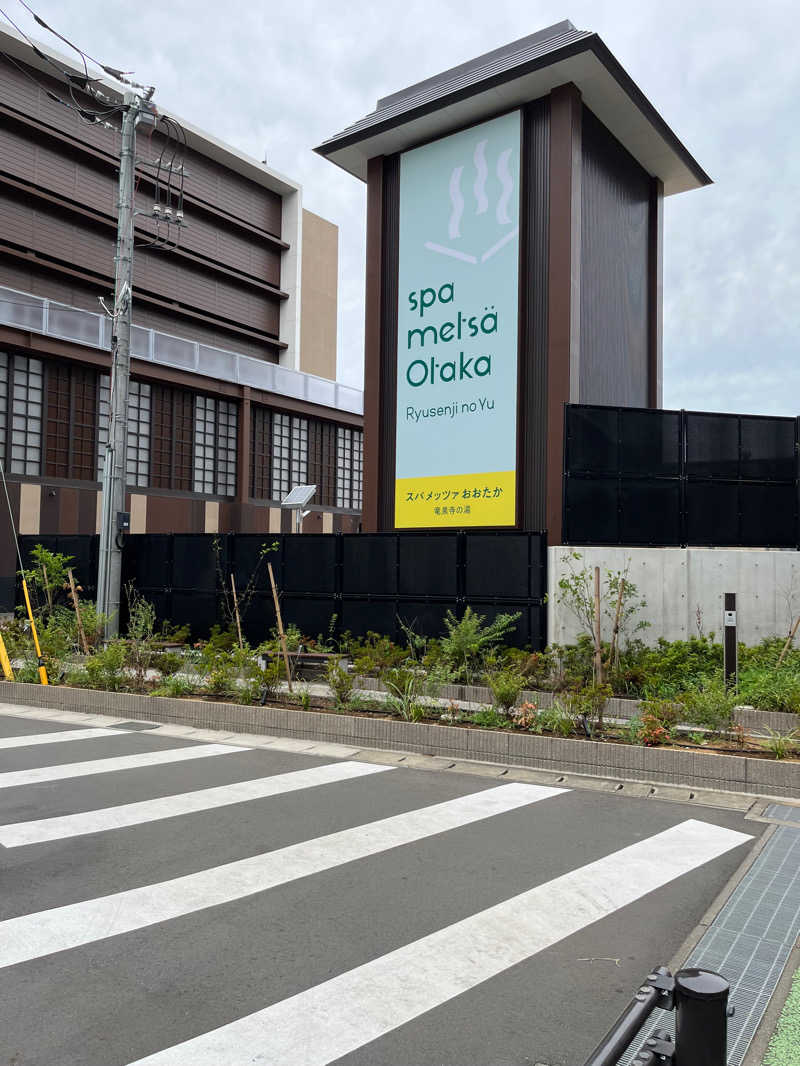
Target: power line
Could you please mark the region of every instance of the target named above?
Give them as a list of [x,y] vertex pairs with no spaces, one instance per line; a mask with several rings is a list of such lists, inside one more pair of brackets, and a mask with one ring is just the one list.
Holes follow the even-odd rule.
[[[37,24],[61,40],[81,56],[88,80],[87,59],[116,80],[133,88],[144,91],[145,99],[149,100],[154,91],[154,87],[146,86],[131,80],[127,76],[133,71],[123,71],[97,60],[84,50],[80,48],[41,18],[25,0],[19,0],[22,7],[31,14]],[[100,79],[90,79],[95,81]]]

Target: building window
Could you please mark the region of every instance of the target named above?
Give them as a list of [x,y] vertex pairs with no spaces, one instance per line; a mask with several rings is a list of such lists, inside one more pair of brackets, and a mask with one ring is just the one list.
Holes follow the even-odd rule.
[[272,438],[272,499],[282,500],[289,491],[291,440],[291,416],[275,413],[272,420],[273,429]]
[[151,385],[132,380],[129,391],[126,468],[127,484],[145,488],[149,483],[151,407]]
[[363,443],[363,434],[361,430],[338,427],[337,432],[337,455],[336,500],[338,507],[357,510],[362,509]]
[[221,495],[234,496],[236,492],[238,425],[238,413],[236,404],[230,401],[217,400],[217,419],[216,492]]
[[291,487],[308,483],[308,420],[304,418],[297,418],[293,417],[291,429],[292,450],[291,465]]
[[307,419],[290,415],[275,413],[272,419],[272,499],[282,500],[292,487],[308,483],[308,445],[309,435]]
[[237,444],[237,409],[235,403],[198,395],[195,399],[194,453],[194,491],[200,493],[233,496],[236,490]]
[[191,492],[194,425],[194,398],[191,392],[155,384],[151,388],[151,472],[150,479],[152,487]]
[[6,354],[0,368],[0,397],[5,396],[5,401],[0,407],[3,412],[3,421],[0,425],[3,436],[2,456],[8,460],[8,469],[12,473],[39,477],[41,470],[43,395],[43,368],[41,360],[24,356]]
[[195,400],[194,463],[194,492],[213,494],[215,489],[214,471],[215,467],[216,411],[214,398],[196,395]]
[[[151,386],[145,382],[129,381],[126,465],[126,483],[131,486],[146,487],[150,484]],[[97,459],[98,479],[102,478],[106,446],[108,442],[110,422],[110,376],[104,373],[100,378],[98,410],[98,455]]]
[[250,496],[255,499],[270,499],[271,495],[272,420],[270,409],[254,405],[251,409],[251,475]]
[[6,440],[8,428],[8,406],[9,384],[9,356],[4,352],[0,351],[0,462],[6,463]]

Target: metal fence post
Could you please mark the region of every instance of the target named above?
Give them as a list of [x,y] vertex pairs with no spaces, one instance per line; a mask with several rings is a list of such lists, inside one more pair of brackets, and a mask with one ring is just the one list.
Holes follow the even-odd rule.
[[715,972],[697,969],[685,969],[676,973],[674,994],[676,1017],[674,1066],[727,1066],[727,1029],[729,984],[723,977]]

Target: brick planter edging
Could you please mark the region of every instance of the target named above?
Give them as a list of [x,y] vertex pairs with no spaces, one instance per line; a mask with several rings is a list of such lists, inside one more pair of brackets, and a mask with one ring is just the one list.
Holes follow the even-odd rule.
[[[764,711],[741,705],[734,710],[734,723],[740,724],[747,730],[764,730],[768,728],[780,733],[790,733],[800,728],[800,715],[788,712]],[[431,694],[435,698],[472,703],[492,704],[492,693],[488,687],[479,685],[441,684],[433,688]],[[604,712],[607,718],[630,720],[639,714],[641,700],[622,697],[612,697],[607,700]],[[519,702],[530,701],[542,709],[549,708],[559,694],[546,690],[526,690],[521,693]],[[363,675],[354,675],[355,688],[367,691],[386,692],[386,686],[377,678]]]
[[800,764],[735,756],[530,735],[498,731],[270,707],[251,706],[51,686],[5,682],[0,687],[0,703],[120,716],[236,732],[278,735],[371,748],[419,752],[451,758],[508,764],[552,771],[742,793],[800,798]]

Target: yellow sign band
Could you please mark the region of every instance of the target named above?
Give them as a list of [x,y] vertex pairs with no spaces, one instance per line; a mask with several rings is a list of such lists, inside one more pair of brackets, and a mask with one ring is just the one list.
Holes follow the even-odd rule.
[[395,484],[395,527],[399,529],[418,528],[461,528],[473,526],[513,526],[516,522],[516,471],[507,471],[473,474],[415,477],[398,479]]

